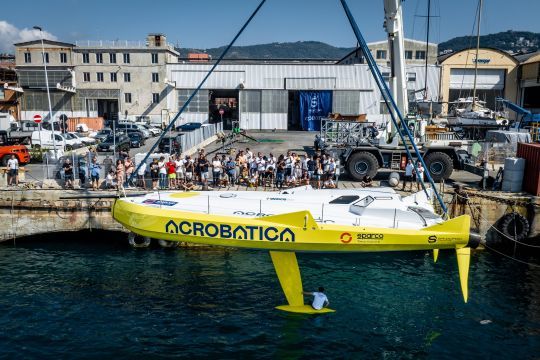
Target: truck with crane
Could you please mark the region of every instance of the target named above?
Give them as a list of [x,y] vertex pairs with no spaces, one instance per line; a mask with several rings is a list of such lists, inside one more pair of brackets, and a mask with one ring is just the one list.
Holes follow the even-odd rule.
[[[464,161],[468,156],[466,150],[462,149],[462,142],[455,140],[435,144],[425,140],[426,121],[408,118],[406,122],[413,135],[415,144],[406,145],[403,139],[403,125],[395,111],[385,99],[392,117],[397,122],[389,121],[379,136],[374,135],[375,124],[366,122],[344,121],[329,119],[322,119],[320,134],[316,138],[316,145],[338,158],[350,176],[356,180],[361,180],[366,176],[374,177],[380,168],[404,169],[408,157],[414,153],[413,148],[418,143],[418,151],[424,159],[428,170],[435,181],[439,181],[449,178],[454,169],[462,169]],[[408,114],[407,88],[405,72],[404,39],[402,8],[401,4],[402,0],[384,0],[385,21],[384,28],[388,35],[388,44],[390,51],[390,72],[388,81],[392,97],[401,114]]]

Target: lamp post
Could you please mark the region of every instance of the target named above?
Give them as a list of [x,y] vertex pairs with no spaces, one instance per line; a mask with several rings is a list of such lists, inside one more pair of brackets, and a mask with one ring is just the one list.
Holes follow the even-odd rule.
[[[49,115],[51,123],[52,133],[53,146],[54,156],[55,160],[58,160],[57,153],[56,143],[55,138],[55,132],[54,121],[53,117],[52,110],[50,95],[47,70],[46,63],[44,48],[44,41],[43,37],[42,28],[38,26],[34,26],[33,29],[39,30],[40,34],[42,49],[42,59],[44,67],[46,87],[48,102],[49,111]],[[42,144],[39,145],[42,146]]]

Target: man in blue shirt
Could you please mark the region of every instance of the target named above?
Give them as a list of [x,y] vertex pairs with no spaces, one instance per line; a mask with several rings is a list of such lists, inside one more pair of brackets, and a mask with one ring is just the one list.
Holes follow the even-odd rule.
[[95,156],[89,166],[89,168],[91,179],[92,186],[93,190],[97,190],[99,185],[99,180],[101,165],[97,163],[97,159]]

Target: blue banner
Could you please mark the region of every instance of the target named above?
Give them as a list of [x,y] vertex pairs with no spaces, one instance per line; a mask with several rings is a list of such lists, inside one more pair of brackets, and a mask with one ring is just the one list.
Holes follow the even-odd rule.
[[320,123],[321,117],[325,117],[332,112],[332,91],[300,91],[300,116],[302,128],[303,130],[314,131],[320,131]]

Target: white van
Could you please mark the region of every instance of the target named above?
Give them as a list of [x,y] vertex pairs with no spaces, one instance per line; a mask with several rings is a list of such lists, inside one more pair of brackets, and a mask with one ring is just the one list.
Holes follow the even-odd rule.
[[[53,132],[49,130],[43,130],[39,131],[32,131],[31,141],[32,147],[38,148],[42,148],[53,149],[53,146],[56,145],[56,148],[62,150],[71,150],[71,146],[68,146],[65,139],[59,134],[61,133],[57,131],[53,134]],[[54,143],[53,140],[53,136],[54,134]]]
[[136,123],[129,121],[120,121],[116,126],[116,130],[121,130],[127,132],[126,130],[131,129],[140,131],[144,136],[145,138],[146,139],[150,137],[150,132],[141,124]]

